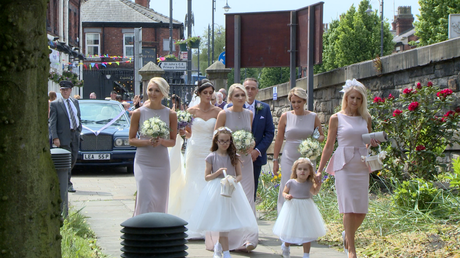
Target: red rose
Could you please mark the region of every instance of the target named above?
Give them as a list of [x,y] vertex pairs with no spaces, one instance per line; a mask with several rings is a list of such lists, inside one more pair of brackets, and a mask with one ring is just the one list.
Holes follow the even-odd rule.
[[422,87],[421,83],[419,82],[418,81],[416,85],[417,89],[421,89]]
[[455,110],[455,112],[460,113],[460,107],[457,107]]
[[445,115],[444,113],[444,117],[448,117],[452,115],[452,116],[456,114],[455,113],[453,110],[449,110]]
[[433,84],[430,80],[427,84],[428,87],[432,87],[433,85]]
[[412,89],[411,88],[407,88],[403,90],[403,94],[408,94],[412,93]]
[[401,114],[403,111],[402,111],[398,109],[396,109],[395,111],[394,109],[393,116],[394,117],[395,117]]
[[388,97],[388,99],[393,100],[394,98],[394,96],[392,96],[391,92]]
[[416,151],[421,151],[426,149],[425,146],[421,145],[420,145],[416,147]]
[[411,102],[413,103],[409,104],[408,108],[410,111],[414,111],[419,107],[419,103],[417,102]]
[[382,99],[380,97],[376,96],[373,101],[373,103],[377,103],[382,102]]

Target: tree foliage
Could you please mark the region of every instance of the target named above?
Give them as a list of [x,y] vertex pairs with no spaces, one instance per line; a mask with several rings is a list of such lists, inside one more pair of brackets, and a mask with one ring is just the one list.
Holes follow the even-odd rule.
[[[362,0],[357,11],[353,4],[348,11],[340,16],[340,20],[334,20],[329,24],[329,28],[323,35],[323,64],[319,65],[315,67],[315,73],[323,72],[367,60],[371,60],[380,55],[381,37],[381,22],[379,14],[377,10],[369,14],[366,11],[370,5],[368,0]],[[389,24],[386,20],[384,23],[384,55],[390,54],[394,48],[393,37],[389,28]]]
[[415,35],[419,37],[421,47],[422,46],[427,45],[443,41],[448,39],[448,18],[449,14],[460,13],[460,1],[456,0],[419,0],[420,10],[420,14],[416,16],[419,20],[414,23],[416,32]]
[[[200,72],[205,76],[205,70],[215,61],[217,61],[219,56],[225,49],[225,30],[222,26],[218,25],[218,26],[214,28],[214,61],[212,60],[212,46],[211,31],[210,29],[206,29],[201,37],[199,61],[200,65]],[[199,64],[196,52],[193,56],[194,65]],[[209,57],[209,66],[208,63],[208,55]],[[208,53],[208,48],[209,50],[209,56]],[[209,32],[209,37],[208,35]],[[208,45],[209,42],[209,47]]]
[[264,68],[261,70],[260,81],[260,88],[264,88],[283,83],[288,82],[290,78],[290,68],[288,67],[266,67],[268,68]]

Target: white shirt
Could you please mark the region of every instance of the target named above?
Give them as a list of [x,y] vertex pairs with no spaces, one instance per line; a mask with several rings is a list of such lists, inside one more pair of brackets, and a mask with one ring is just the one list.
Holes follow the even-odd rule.
[[[75,119],[77,128],[70,128],[72,131],[72,129],[74,130],[78,128],[79,126],[79,120],[77,114],[77,110],[73,101],[69,96],[68,100],[69,99],[71,104],[70,105],[70,109],[71,107],[74,114]],[[69,108],[67,100],[63,98],[66,108],[68,115],[70,127],[72,127],[72,121],[70,115]]]

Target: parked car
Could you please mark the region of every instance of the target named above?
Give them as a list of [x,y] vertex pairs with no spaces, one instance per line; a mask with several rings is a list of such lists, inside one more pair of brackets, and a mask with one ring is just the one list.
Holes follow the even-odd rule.
[[81,135],[82,140],[79,149],[76,166],[126,166],[128,173],[132,173],[136,148],[129,145],[129,137],[130,119],[123,107],[119,102],[110,100],[79,100],[82,124],[83,127]]

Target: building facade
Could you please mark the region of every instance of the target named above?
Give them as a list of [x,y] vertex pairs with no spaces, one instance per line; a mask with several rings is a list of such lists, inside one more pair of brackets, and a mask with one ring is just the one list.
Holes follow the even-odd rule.
[[[142,91],[140,82],[136,83],[135,51],[139,52],[140,68],[151,61],[156,63],[159,56],[165,56],[169,54],[169,17],[162,15],[149,8],[150,0],[138,0],[134,2],[127,0],[89,0],[82,4],[82,45],[85,58],[83,65],[83,77],[85,81],[85,99],[92,92],[96,93],[98,99],[103,99],[110,95],[110,91],[115,91],[125,99],[128,99]],[[183,23],[173,19],[173,33],[172,40],[183,39]],[[179,56],[179,47],[173,45],[172,54]],[[135,37],[136,30],[140,30],[139,39]]]

